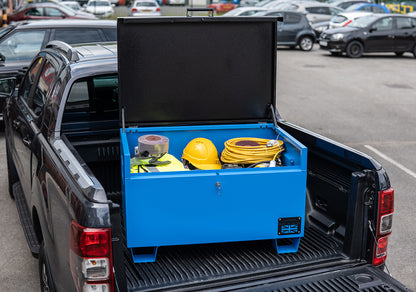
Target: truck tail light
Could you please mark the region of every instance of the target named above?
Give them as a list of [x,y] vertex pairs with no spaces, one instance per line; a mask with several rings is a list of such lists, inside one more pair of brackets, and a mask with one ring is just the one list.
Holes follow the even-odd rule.
[[376,235],[376,240],[374,249],[373,264],[375,266],[383,264],[386,260],[388,243],[388,238],[391,233],[392,229],[392,224],[394,208],[394,192],[393,188],[390,188],[379,192],[378,224]]
[[69,253],[71,270],[73,279],[78,292],[82,291],[107,292],[114,291],[113,278],[113,267],[111,238],[111,229],[107,228],[87,228],[80,225],[72,220],[70,228],[70,249]]

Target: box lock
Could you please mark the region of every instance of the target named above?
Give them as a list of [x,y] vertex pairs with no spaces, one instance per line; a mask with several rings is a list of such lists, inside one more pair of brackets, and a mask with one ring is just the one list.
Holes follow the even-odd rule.
[[221,183],[220,182],[216,182],[216,186],[218,193],[218,195],[221,195],[221,192],[220,194],[221,190]]

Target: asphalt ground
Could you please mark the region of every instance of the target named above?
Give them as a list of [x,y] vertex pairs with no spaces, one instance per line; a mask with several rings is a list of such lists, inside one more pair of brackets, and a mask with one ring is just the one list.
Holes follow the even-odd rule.
[[[387,171],[395,191],[395,210],[393,228],[389,241],[387,265],[391,275],[416,292],[416,261],[415,257],[416,243],[416,197],[415,193],[416,185],[416,86],[414,82],[416,78],[416,60],[410,53],[398,58],[393,54],[380,54],[366,55],[359,59],[351,59],[344,57],[334,57],[316,47],[310,52],[284,49],[278,49],[277,104],[279,112],[286,120],[359,150],[373,157],[381,163]],[[32,257],[26,243],[14,203],[8,195],[8,189],[4,133],[0,131],[0,261],[0,291],[15,291],[24,292],[39,291],[38,268],[38,260]]]

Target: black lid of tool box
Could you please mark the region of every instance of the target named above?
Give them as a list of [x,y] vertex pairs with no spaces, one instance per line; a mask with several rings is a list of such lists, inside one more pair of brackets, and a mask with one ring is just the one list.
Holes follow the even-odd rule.
[[185,124],[254,122],[271,120],[270,105],[275,105],[276,91],[276,18],[178,17],[163,17],[161,18],[118,18],[118,42],[119,92],[120,108],[124,108],[125,124],[130,125]]

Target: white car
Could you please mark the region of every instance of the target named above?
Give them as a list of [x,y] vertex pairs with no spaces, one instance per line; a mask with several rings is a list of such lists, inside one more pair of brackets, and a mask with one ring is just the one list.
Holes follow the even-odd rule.
[[107,0],[89,0],[85,7],[85,11],[89,13],[91,13],[99,17],[111,17],[114,13],[114,4],[111,4],[111,2]]
[[372,14],[371,12],[357,11],[353,11],[355,12],[344,12],[340,13],[332,18],[331,19],[328,26],[329,29],[334,28],[344,27],[346,26],[355,20],[361,17],[366,16]]
[[154,0],[135,0],[131,6],[130,9],[130,15],[133,16],[160,16],[161,14],[161,10],[159,4]]
[[222,15],[227,17],[230,16],[251,16],[258,12],[267,10],[267,8],[259,7],[238,7]]

